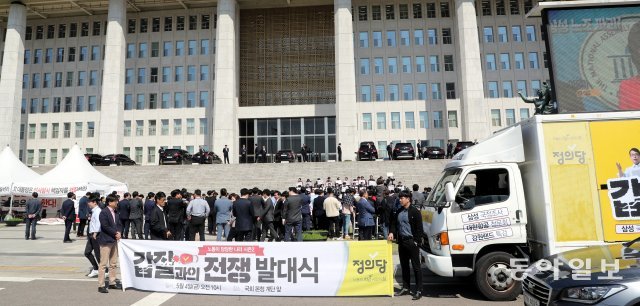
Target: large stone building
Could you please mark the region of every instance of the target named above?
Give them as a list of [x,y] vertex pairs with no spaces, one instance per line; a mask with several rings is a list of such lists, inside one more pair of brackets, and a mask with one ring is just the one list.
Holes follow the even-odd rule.
[[383,157],[387,142],[427,140],[431,145],[444,147],[448,141],[482,139],[489,134],[532,115],[532,108],[517,98],[518,89],[531,96],[548,77],[539,19],[524,17],[537,2],[530,0],[254,0],[20,0],[0,0],[2,44],[2,68],[0,78],[0,143],[10,145],[27,165],[56,164],[73,144],[78,144],[89,153],[123,153],[142,164],[157,164],[159,147],[178,147],[194,152],[202,145],[220,154],[224,144],[230,146],[234,163],[243,144],[252,154],[254,144],[266,145],[269,154],[281,149],[299,149],[304,142],[325,159],[335,159],[337,142],[342,144],[345,159],[352,159],[360,141],[375,141]]

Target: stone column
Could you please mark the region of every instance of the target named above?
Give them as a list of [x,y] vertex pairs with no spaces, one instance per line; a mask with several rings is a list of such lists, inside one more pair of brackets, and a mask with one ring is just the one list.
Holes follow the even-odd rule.
[[108,20],[107,31],[105,46],[105,57],[103,65],[103,80],[100,105],[100,114],[98,154],[107,154],[122,153],[124,125],[123,121],[124,115],[125,64],[125,58],[126,42],[125,38],[126,10],[127,4],[125,0],[109,0]]
[[354,37],[352,15],[352,4],[351,0],[335,0],[334,5],[335,17],[335,59],[336,65],[335,69],[336,81],[336,144],[341,143],[343,152],[342,160],[355,160],[355,152],[358,148],[356,137],[357,133],[357,124],[356,93],[355,70],[354,45]]
[[460,95],[462,126],[462,140],[466,140],[470,141],[483,139],[490,135],[488,107],[484,98],[483,79],[481,63],[481,56],[478,35],[478,26],[476,13],[474,4],[474,0],[455,0],[457,24],[457,32],[456,43],[459,50],[459,60],[460,66],[458,79],[460,80],[462,90]]
[[239,23],[239,8],[236,0],[219,0],[217,10],[218,16],[216,38],[215,71],[213,113],[213,146],[209,150],[221,153],[224,146],[228,145],[230,153],[230,162],[238,163],[239,146],[237,113],[239,92]]
[[[18,155],[20,147],[21,102],[22,98],[22,77],[24,70],[24,37],[26,25],[26,7],[21,1],[13,1],[10,6],[7,27],[6,37],[4,47],[4,52],[0,83],[0,107],[0,148],[9,145],[16,155]],[[25,128],[25,140],[27,132]]]

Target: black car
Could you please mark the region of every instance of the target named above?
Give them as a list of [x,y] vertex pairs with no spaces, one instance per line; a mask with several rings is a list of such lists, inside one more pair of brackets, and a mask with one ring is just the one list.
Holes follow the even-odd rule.
[[392,153],[393,154],[392,159],[396,160],[401,159],[415,159],[416,154],[413,145],[410,143],[396,143]]
[[559,253],[541,260],[535,263],[527,269],[522,284],[524,305],[531,306],[553,305],[557,306],[568,305],[607,305],[634,306],[640,304],[640,237],[630,242],[590,247]]
[[173,163],[178,164],[193,164],[193,157],[188,151],[180,149],[166,149],[160,153],[160,163],[161,165]]
[[106,166],[115,165],[121,166],[122,165],[136,165],[136,162],[131,159],[126,155],[122,154],[111,154],[103,156],[100,165]]
[[222,162],[221,158],[216,154],[214,152],[208,151],[201,151],[203,152],[198,152],[193,155],[192,157],[192,161],[201,164],[221,164]]
[[84,155],[87,160],[91,165],[96,166],[101,164],[103,160],[103,156],[98,154],[84,154]]
[[474,145],[476,143],[469,141],[461,141],[457,142],[453,152],[453,155],[455,155],[461,151],[465,149]]
[[433,159],[444,159],[445,157],[445,150],[439,147],[426,147],[424,150],[423,156],[424,158]]
[[275,161],[276,163],[280,163],[284,161],[290,162],[294,162],[296,161],[296,157],[295,153],[291,150],[281,150],[276,153],[275,157]]
[[376,160],[378,157],[378,152],[376,147],[374,143],[369,141],[365,141],[360,143],[360,146],[357,153],[357,157],[359,161],[366,160]]

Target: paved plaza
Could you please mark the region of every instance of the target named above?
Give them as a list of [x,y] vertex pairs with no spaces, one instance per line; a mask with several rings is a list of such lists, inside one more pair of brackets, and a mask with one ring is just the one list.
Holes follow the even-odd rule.
[[[71,243],[62,244],[63,225],[39,225],[37,229],[37,241],[24,240],[24,224],[8,228],[3,223],[0,227],[0,240],[2,244],[0,251],[0,305],[68,305],[80,303],[90,303],[95,306],[102,305],[207,305],[215,304],[230,305],[246,305],[259,303],[263,305],[283,305],[297,303],[307,305],[406,305],[413,303],[410,296],[398,298],[386,297],[344,298],[254,297],[157,293],[128,289],[124,291],[111,290],[109,294],[101,294],[97,292],[97,280],[84,277],[91,265],[82,254],[86,243],[82,237]],[[415,304],[442,305],[522,305],[522,299],[503,303],[486,301],[475,289],[473,283],[460,279],[449,279],[437,277],[426,271],[425,276],[424,298]],[[400,278],[398,267],[396,267],[395,279],[396,285]],[[396,256],[393,264],[398,265]]]

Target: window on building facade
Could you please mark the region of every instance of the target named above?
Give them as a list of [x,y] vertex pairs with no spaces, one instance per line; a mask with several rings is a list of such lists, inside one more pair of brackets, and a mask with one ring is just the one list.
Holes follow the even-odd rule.
[[445,82],[446,98],[449,99],[456,99],[455,83],[451,82],[447,82],[446,84]]
[[370,64],[369,59],[370,58],[361,58],[360,61],[360,74],[363,75],[369,75]]
[[367,21],[368,19],[368,13],[367,6],[359,6],[358,9],[358,20],[361,21]]
[[372,130],[372,122],[371,113],[363,113],[362,116],[362,126],[363,130]]
[[174,130],[174,135],[182,135],[182,119],[175,119],[173,120]]
[[385,130],[386,128],[386,113],[384,112],[379,112],[377,113],[376,114],[376,120],[377,126],[376,124],[376,129],[381,130]]
[[431,45],[437,45],[438,43],[437,33],[437,29],[432,28],[427,30],[428,38],[428,44]]
[[489,98],[498,98],[498,85],[496,81],[490,81],[487,83],[487,87],[488,93]]
[[444,127],[443,124],[443,112],[441,111],[435,111],[431,114],[433,114],[433,127],[436,128],[440,129]]
[[504,70],[509,70],[510,68],[510,62],[509,53],[501,53],[500,56],[500,61],[501,69]]
[[512,38],[514,42],[521,42],[522,40],[521,31],[521,27],[517,25],[516,26],[512,26]]
[[520,9],[519,0],[510,0],[510,14],[513,15],[519,15],[520,13]]
[[403,73],[411,73],[411,68],[412,66],[411,61],[411,57],[407,56],[403,56],[402,59],[402,69]]
[[368,85],[361,85],[361,91],[360,89],[361,95],[361,102],[370,102],[371,100],[371,87]]
[[496,0],[496,15],[506,15],[506,12],[504,0]]
[[451,29],[449,28],[442,28],[442,40],[443,44],[452,44],[452,40]]
[[400,33],[400,45],[403,46],[409,46],[410,44],[410,35],[408,30],[401,30]]
[[381,6],[379,5],[373,5],[372,8],[372,20],[381,20]]
[[493,32],[493,28],[491,27],[484,27],[483,31],[484,35],[484,39],[485,43],[490,43],[494,42]]
[[425,111],[420,111],[419,114],[419,119],[420,121],[419,126],[422,130],[423,129],[429,128],[429,122],[428,113]]
[[430,67],[430,71],[433,72],[438,72],[440,71],[439,64],[439,57],[436,55],[430,55],[429,57]]
[[441,88],[440,83],[432,83],[431,85],[431,89],[432,99],[435,100],[440,100],[442,99]]
[[414,44],[417,46],[423,46],[424,44],[424,31],[421,29],[416,29],[414,32]]
[[481,6],[482,10],[482,15],[485,16],[491,16],[492,14],[492,5],[490,0],[482,0]]
[[512,82],[510,81],[504,81],[502,82],[503,92],[503,97],[507,98],[511,98],[513,97]]
[[396,74],[398,70],[397,69],[397,58],[395,57],[391,57],[387,59],[388,67],[388,73],[391,74]]
[[516,70],[520,70],[524,69],[524,54],[520,52],[516,52],[515,54],[514,52],[514,60],[515,68]]
[[531,69],[539,69],[538,57],[538,53],[536,52],[530,52],[528,53],[529,67]]
[[500,110],[498,109],[492,109],[491,112],[491,118],[492,126],[497,127],[498,127],[502,126]]
[[391,128],[394,129],[401,129],[400,112],[392,112],[390,113],[391,119]]
[[436,4],[431,2],[427,2],[429,3],[426,3],[426,14],[427,18],[436,18]]
[[459,127],[458,126],[457,111],[448,111],[448,127],[453,128]]
[[515,110],[513,109],[506,109],[505,111],[506,125],[509,126],[514,125],[516,122],[515,114]]
[[388,31],[386,32],[387,46],[390,47],[396,47],[396,31]]
[[516,83],[516,87],[517,91],[522,93],[522,94],[526,96],[527,94],[527,88],[526,81],[524,80],[518,80]]
[[443,56],[444,60],[444,65],[445,71],[454,71],[454,66],[453,55],[445,55]]
[[499,26],[498,29],[498,40],[500,43],[504,43],[508,42],[508,38],[507,27],[503,26]]
[[173,29],[173,18],[169,16],[164,18],[164,31],[167,32],[171,32]]
[[416,56],[416,73],[422,73],[426,72],[425,61],[425,57],[423,56]]
[[397,84],[392,84],[390,85],[389,86],[389,101],[398,101],[399,99],[399,88]]
[[380,75],[384,73],[384,63],[383,58],[374,58],[374,73]]
[[422,13],[422,4],[420,3],[414,3],[412,7],[413,7],[413,18],[418,19],[419,19],[423,18]]
[[403,100],[405,101],[409,101],[413,100],[413,84],[404,84],[403,87]]
[[395,7],[392,3],[391,5],[385,5],[385,19],[388,20],[394,20],[395,18]]
[[399,4],[399,19],[409,19],[409,8],[408,4]]
[[88,22],[84,22],[82,23],[81,24],[81,30],[80,35],[81,37],[85,37],[89,36],[89,24]]
[[382,46],[382,32],[377,31],[373,31],[375,32],[372,32],[373,43],[373,47],[377,48],[381,48]]
[[535,26],[531,25],[528,25],[527,24],[526,29],[527,40],[532,42],[535,41],[536,41],[536,30]]
[[529,109],[525,108],[521,108],[520,111],[520,120],[524,120],[529,118],[530,117],[529,113]]
[[385,101],[385,86],[383,85],[375,85],[375,101],[380,102]]
[[368,48],[368,32],[359,32],[359,47],[362,48]]
[[444,18],[450,17],[450,9],[449,2],[442,1],[441,3],[440,1],[440,9],[441,17]]

